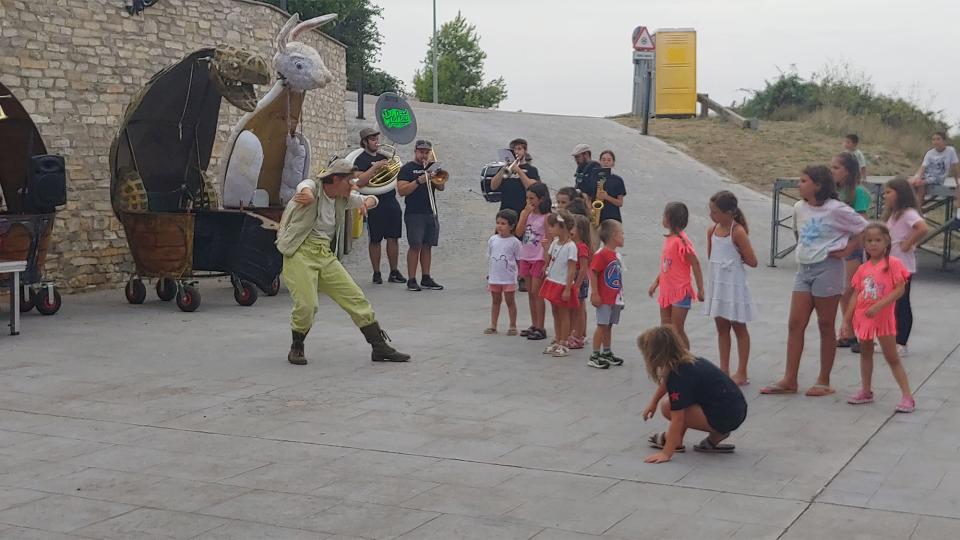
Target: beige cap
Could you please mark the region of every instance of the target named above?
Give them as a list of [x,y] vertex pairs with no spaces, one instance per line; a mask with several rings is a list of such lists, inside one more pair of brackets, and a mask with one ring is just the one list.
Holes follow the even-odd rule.
[[580,143],[575,146],[572,151],[572,156],[576,156],[581,154],[585,152],[591,152],[591,148],[588,144]]
[[369,137],[380,134],[380,131],[372,128],[362,128],[359,133],[361,143]]
[[319,178],[323,179],[336,174],[349,174],[359,169],[344,159],[338,158],[328,165],[323,171]]

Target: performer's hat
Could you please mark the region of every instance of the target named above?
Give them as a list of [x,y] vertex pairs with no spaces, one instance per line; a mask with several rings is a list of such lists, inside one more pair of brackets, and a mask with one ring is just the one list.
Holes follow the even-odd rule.
[[361,143],[369,137],[377,135],[380,135],[381,132],[375,129],[371,128],[362,128],[359,134]]
[[415,150],[432,150],[432,143],[427,140],[417,140],[415,146]]
[[353,164],[343,159],[336,159],[325,168],[319,178],[323,179],[338,174],[349,174],[358,170]]
[[586,152],[591,152],[591,147],[586,144],[582,143],[575,146],[572,151],[572,156],[576,156]]

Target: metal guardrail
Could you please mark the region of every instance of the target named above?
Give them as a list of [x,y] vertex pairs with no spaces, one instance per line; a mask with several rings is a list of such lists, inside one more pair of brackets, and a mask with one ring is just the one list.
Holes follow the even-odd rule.
[[[917,248],[936,255],[941,258],[941,269],[946,269],[948,264],[960,260],[960,255],[953,255],[952,242],[954,231],[960,238],[960,220],[954,219],[954,200],[956,188],[948,186],[928,186],[926,200],[922,206],[922,213],[932,231],[920,242]],[[770,247],[768,266],[776,267],[776,260],[784,258],[796,249],[796,231],[793,223],[794,217],[792,213],[785,215],[782,211],[784,199],[796,202],[801,199],[796,191],[799,182],[799,178],[778,178],[775,182],[772,195],[772,201]],[[873,219],[879,219],[883,209],[882,191],[884,185],[892,176],[870,176],[864,184],[871,193],[872,205],[866,214]],[[793,241],[783,247],[780,241],[780,236],[783,231],[789,231]],[[926,245],[939,236],[943,236],[942,246],[934,248]],[[936,215],[938,209],[943,209],[942,217]]]

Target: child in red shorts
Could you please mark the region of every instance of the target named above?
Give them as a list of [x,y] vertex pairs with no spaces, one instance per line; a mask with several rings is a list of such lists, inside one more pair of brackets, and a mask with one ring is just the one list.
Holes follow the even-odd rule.
[[577,268],[577,248],[571,237],[571,232],[574,226],[574,217],[567,211],[561,209],[547,217],[548,234],[554,237],[545,260],[546,274],[540,293],[543,298],[551,303],[555,329],[555,338],[552,344],[545,349],[544,353],[559,357],[567,356],[569,352],[567,345],[574,310],[580,305],[576,288]]

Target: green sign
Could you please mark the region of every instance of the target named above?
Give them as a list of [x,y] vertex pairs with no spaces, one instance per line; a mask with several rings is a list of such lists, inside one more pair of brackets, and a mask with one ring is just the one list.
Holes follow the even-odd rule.
[[381,113],[383,124],[388,128],[394,129],[403,128],[411,124],[411,120],[410,111],[406,109],[390,108],[388,109],[384,109]]

